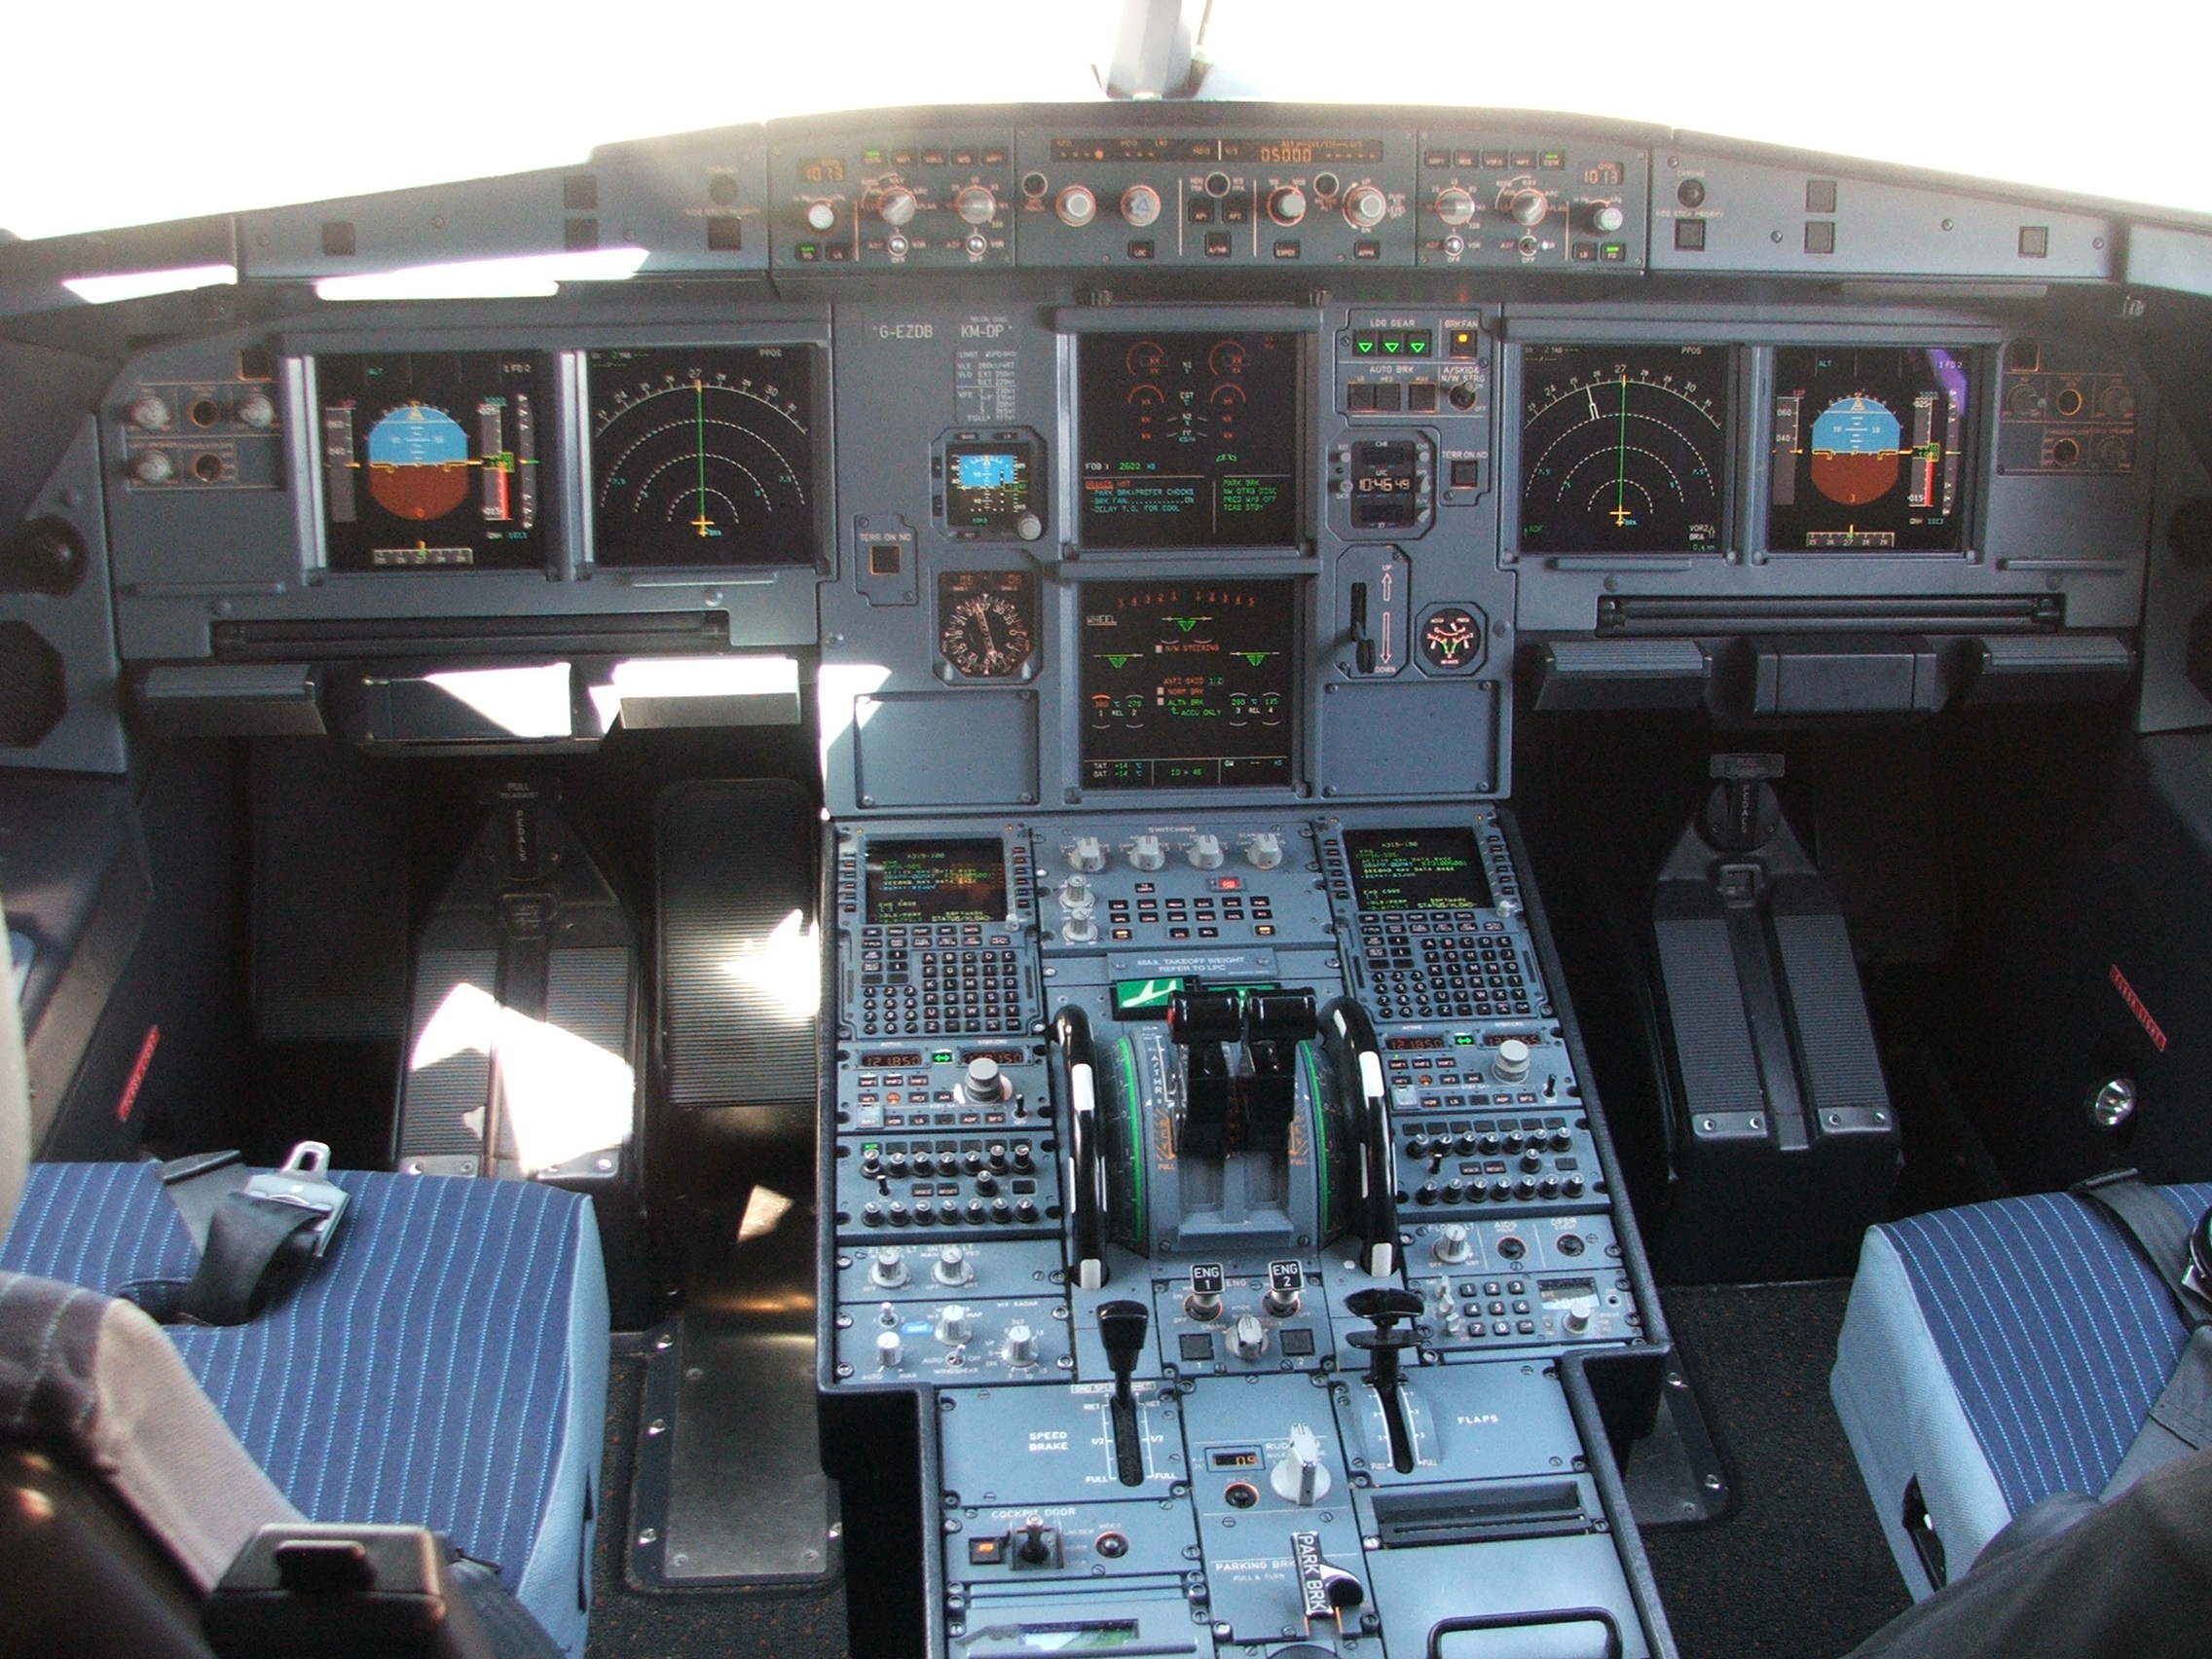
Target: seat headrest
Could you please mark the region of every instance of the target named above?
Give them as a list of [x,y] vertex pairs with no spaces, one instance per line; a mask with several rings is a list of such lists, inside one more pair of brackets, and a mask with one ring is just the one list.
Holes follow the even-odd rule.
[[0,979],[0,1237],[4,1237],[23,1188],[30,1152],[30,1120],[26,1063],[18,1007],[11,974]]

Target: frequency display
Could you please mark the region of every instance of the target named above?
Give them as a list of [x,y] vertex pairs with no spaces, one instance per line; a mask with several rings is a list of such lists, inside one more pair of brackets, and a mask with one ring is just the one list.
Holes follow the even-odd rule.
[[1776,352],[1776,397],[1766,544],[1775,551],[1960,551],[1964,544],[1963,457],[1971,406],[1972,374],[1967,352],[1940,348],[1783,348]]
[[1519,546],[1529,552],[1714,553],[1721,551],[1726,350],[1718,348],[1532,346],[1523,351],[1523,416]]
[[1097,789],[1285,787],[1291,780],[1296,593],[1289,578],[1236,581],[1094,581],[1082,584],[1083,776],[1087,787]]
[[541,528],[537,420],[544,360],[535,354],[476,351],[321,356],[315,362],[316,395],[321,423],[324,541],[328,566],[335,571],[530,569],[546,563]]
[[1379,912],[1489,907],[1494,902],[1473,833],[1460,827],[1349,830],[1345,838],[1359,908]]
[[1302,404],[1298,337],[1287,333],[1085,335],[1079,348],[1081,419],[1081,541],[1095,548],[1212,548],[1288,546],[1296,539],[1299,410]]
[[821,535],[815,472],[818,373],[814,347],[725,347],[590,351],[588,358],[594,563],[616,568],[812,565],[820,558]]
[[871,841],[867,847],[866,870],[866,923],[873,925],[916,925],[948,922],[1003,922],[1007,915],[1006,870],[1002,844],[993,837],[949,840]]

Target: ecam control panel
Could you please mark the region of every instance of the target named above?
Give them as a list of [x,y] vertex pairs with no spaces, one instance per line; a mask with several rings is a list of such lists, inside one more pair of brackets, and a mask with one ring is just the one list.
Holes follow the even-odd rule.
[[1035,1653],[1041,1631],[1094,1646],[1212,1654],[1289,1643],[1337,1655],[1420,1653],[1447,1619],[1574,1609],[1630,1654],[1654,1650],[1614,1506],[1561,1378],[1565,1356],[1647,1349],[1648,1285],[1626,1253],[1609,1143],[1591,1100],[1503,812],[1468,803],[1450,810],[1162,814],[1141,808],[1031,819],[903,819],[833,826],[836,1094],[823,1161],[822,1226],[833,1295],[822,1309],[821,1386],[838,1401],[924,1390],[936,1438],[944,1601],[933,1613],[948,1651]]

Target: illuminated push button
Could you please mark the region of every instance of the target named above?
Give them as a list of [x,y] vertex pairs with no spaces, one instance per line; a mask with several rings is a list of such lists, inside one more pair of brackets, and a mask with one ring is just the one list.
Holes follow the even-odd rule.
[[909,1279],[909,1273],[901,1251],[892,1245],[875,1249],[869,1272],[870,1282],[881,1288],[896,1288],[905,1285]]
[[896,228],[903,227],[911,222],[918,208],[918,200],[910,189],[895,187],[884,192],[877,204],[877,213],[883,222]]
[[1528,1078],[1530,1067],[1531,1051],[1529,1044],[1519,1038],[1509,1038],[1500,1044],[1493,1060],[1493,1072],[1499,1082],[1516,1083]]
[[1389,202],[1383,192],[1372,184],[1362,183],[1352,186],[1343,197],[1343,210],[1346,219],[1355,229],[1366,230],[1381,224],[1387,214]]
[[809,228],[817,232],[828,232],[834,228],[836,220],[835,207],[828,202],[817,201],[808,204],[805,210],[805,221]]
[[1219,868],[1224,862],[1224,852],[1219,835],[1210,833],[1200,833],[1194,836],[1186,851],[1187,860],[1195,867],[1204,869]]
[[156,394],[148,392],[139,396],[128,409],[127,418],[131,424],[143,430],[166,430],[174,418],[166,401]]
[[1060,221],[1072,228],[1081,228],[1088,225],[1096,218],[1097,203],[1094,194],[1088,186],[1073,184],[1064,188],[1056,199],[1055,211]]
[[235,416],[240,424],[255,430],[266,430],[274,424],[276,418],[276,407],[272,399],[264,393],[255,392],[249,394],[237,405]]
[[1293,225],[1302,221],[1308,211],[1308,200],[1303,190],[1293,186],[1284,186],[1272,191],[1267,200],[1267,209],[1271,218],[1277,224]]
[[1125,222],[1133,227],[1144,228],[1156,222],[1161,210],[1161,200],[1158,192],[1151,185],[1135,184],[1124,190],[1120,200],[1121,213]]
[[959,191],[955,198],[954,208],[961,220],[972,226],[986,226],[995,218],[998,208],[995,195],[987,187],[972,185]]
[[1471,193],[1454,185],[1439,191],[1434,205],[1435,212],[1445,224],[1456,227],[1471,223],[1477,211],[1477,203]]

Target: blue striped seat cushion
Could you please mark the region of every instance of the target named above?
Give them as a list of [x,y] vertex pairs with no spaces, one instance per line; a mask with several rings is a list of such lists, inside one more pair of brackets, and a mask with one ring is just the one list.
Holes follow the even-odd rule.
[[[340,1171],[332,1177],[351,1198],[334,1249],[304,1287],[243,1327],[169,1327],[170,1338],[245,1448],[304,1515],[322,1521],[423,1524],[446,1532],[466,1555],[500,1565],[503,1583],[517,1591],[546,1517],[575,1387],[603,1399],[606,1377],[573,1377],[571,1331],[580,1272],[601,1273],[596,1248],[578,1249],[579,1216],[588,1199],[533,1183]],[[189,1276],[198,1255],[152,1163],[36,1164],[0,1255],[0,1267],[111,1292],[131,1279]],[[589,1457],[596,1478],[596,1413]]]
[[[1903,1265],[1922,1316],[2010,1513],[2061,1490],[2097,1493],[2110,1479],[2171,1374],[2187,1335],[2165,1287],[2125,1235],[2094,1202],[2056,1193],[1925,1214],[1880,1228]],[[2163,1193],[2192,1223],[2212,1203],[2212,1184],[2166,1187]]]

